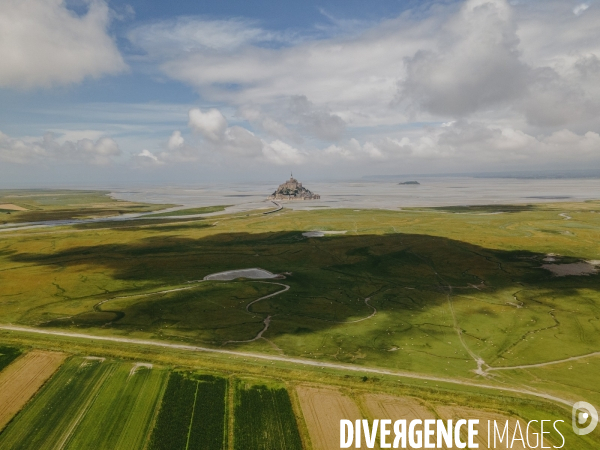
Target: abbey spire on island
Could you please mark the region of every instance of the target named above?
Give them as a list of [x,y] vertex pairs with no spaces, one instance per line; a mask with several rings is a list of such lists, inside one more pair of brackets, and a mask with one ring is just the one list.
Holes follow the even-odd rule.
[[320,199],[320,195],[315,194],[305,188],[291,174],[290,179],[284,183],[280,185],[277,189],[268,199],[273,200],[313,200]]

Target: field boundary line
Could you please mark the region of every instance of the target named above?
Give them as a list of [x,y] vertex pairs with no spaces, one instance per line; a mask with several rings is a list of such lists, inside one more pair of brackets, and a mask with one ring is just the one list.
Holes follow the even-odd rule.
[[194,416],[196,407],[198,390],[199,390],[199,386],[200,382],[196,381],[196,389],[194,399],[194,404],[192,409],[192,413],[190,418],[190,422],[188,428],[188,432],[186,444],[186,449],[184,450],[188,450],[189,446],[190,439],[192,427],[193,426]]
[[14,331],[19,332],[103,341],[166,348],[185,351],[221,354],[247,358],[252,358],[301,365],[339,370],[394,376],[429,381],[453,384],[533,396],[556,402],[567,406],[571,408],[574,402],[545,393],[531,390],[499,386],[436,376],[362,366],[355,366],[347,364],[336,363],[289,357],[219,349],[158,341],[128,338],[82,334],[69,332],[44,330],[10,325],[0,325],[0,330]]

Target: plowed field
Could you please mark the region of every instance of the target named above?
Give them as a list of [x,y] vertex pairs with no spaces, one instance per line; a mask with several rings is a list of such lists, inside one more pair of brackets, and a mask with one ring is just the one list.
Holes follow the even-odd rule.
[[340,439],[340,420],[345,419],[354,421],[362,418],[359,409],[353,400],[336,390],[310,387],[306,386],[298,386],[297,391],[301,406],[302,412],[306,422],[313,447],[314,450],[328,450],[339,449]]

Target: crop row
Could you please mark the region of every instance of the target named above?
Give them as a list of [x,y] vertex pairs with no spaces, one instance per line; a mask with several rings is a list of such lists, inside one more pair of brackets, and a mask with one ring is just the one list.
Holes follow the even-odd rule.
[[143,367],[132,370],[131,364],[120,364],[104,383],[98,394],[69,439],[65,450],[93,449],[130,450],[143,448],[148,435],[163,383],[166,378],[166,372],[159,369],[150,369]]
[[163,370],[145,367],[135,368],[128,364],[96,359],[73,358],[66,362],[40,392],[12,421],[0,435],[0,449],[33,449],[40,450],[61,448],[67,450],[85,449],[140,450],[145,446],[150,429],[167,373]]
[[198,379],[198,386],[193,417],[191,424],[188,449],[201,450],[217,450],[225,448],[226,414],[226,405],[225,401],[227,386],[227,380],[223,378],[210,376],[200,376]]
[[102,364],[96,361],[84,362],[80,359],[73,359],[64,365],[52,380],[42,391],[4,430],[0,436],[0,447],[15,450],[28,450],[32,449],[41,450],[59,448],[63,446],[77,423],[77,418],[83,414],[93,395],[114,367],[108,364]]
[[236,401],[234,431],[234,449],[239,450],[302,450],[302,444],[295,417],[287,390],[283,388],[271,388],[261,385],[257,385],[245,388],[239,383],[236,392]]
[[202,450],[217,450],[224,447],[225,421],[226,412],[225,408],[226,380],[222,378],[207,376],[195,376],[189,373],[173,372],[170,377],[162,402],[156,425],[153,432],[150,443],[150,450],[183,450],[187,449]]

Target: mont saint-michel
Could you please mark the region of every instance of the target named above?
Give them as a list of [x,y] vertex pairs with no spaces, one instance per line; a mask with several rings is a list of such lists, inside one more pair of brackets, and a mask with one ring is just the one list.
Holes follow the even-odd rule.
[[268,197],[271,200],[311,200],[320,199],[320,195],[315,194],[305,188],[291,175],[290,179],[286,182],[280,185],[272,195]]

